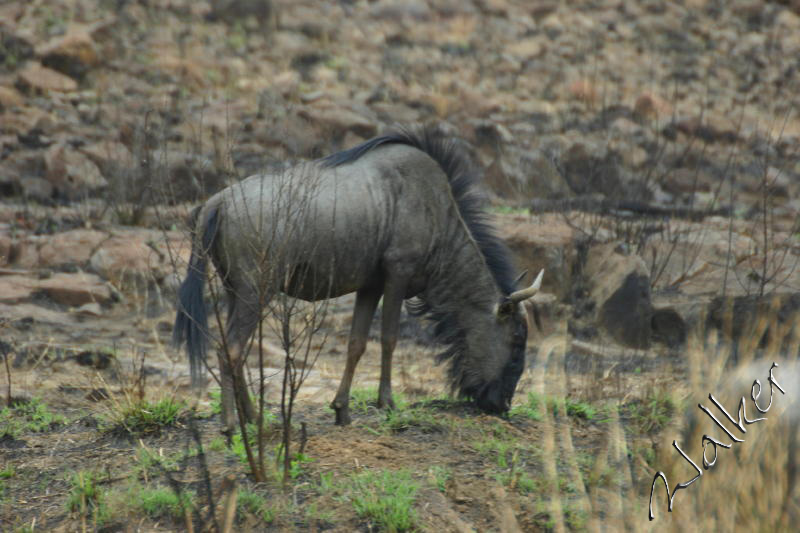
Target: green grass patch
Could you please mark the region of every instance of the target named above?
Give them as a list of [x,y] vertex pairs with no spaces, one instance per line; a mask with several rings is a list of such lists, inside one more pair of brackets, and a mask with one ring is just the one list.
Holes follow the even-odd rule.
[[513,407],[509,412],[509,416],[512,418],[526,418],[535,421],[540,421],[542,418],[542,412],[543,402],[541,397],[536,392],[528,392],[526,402],[521,405]]
[[[377,409],[377,403],[378,391],[377,387],[369,387],[350,390],[350,411],[359,414],[367,414],[371,408]],[[408,405],[408,401],[402,393],[395,392],[392,396],[395,406],[395,410],[404,410]]]
[[451,470],[445,467],[439,465],[435,465],[430,467],[428,471],[431,484],[437,488],[440,492],[444,493],[446,489],[446,483],[452,476]]
[[31,432],[36,433],[48,431],[59,425],[66,423],[66,417],[52,413],[45,403],[39,398],[34,398],[27,402],[17,402],[13,407],[4,407],[0,412],[0,437],[6,437],[17,438],[23,434]]
[[351,502],[356,513],[359,517],[367,520],[381,531],[396,532],[410,531],[418,525],[418,517],[414,507],[418,485],[412,478],[408,471],[384,471],[365,471],[351,476],[340,489],[342,500]]
[[[295,480],[305,473],[305,466],[315,460],[303,453],[294,452],[290,460],[290,464],[289,475],[290,479]],[[283,450],[282,443],[276,446],[274,451],[276,464],[283,466]]]
[[502,485],[512,490],[515,490],[524,495],[540,491],[541,488],[538,482],[526,472],[518,469],[511,469],[510,471],[501,473],[496,476],[496,480]]
[[594,420],[598,413],[598,409],[591,404],[570,398],[563,399],[551,397],[547,399],[547,404],[550,409],[554,417],[558,417],[560,411],[562,407],[569,417],[590,421]]
[[479,453],[493,458],[499,468],[509,468],[515,453],[517,453],[518,445],[515,439],[512,438],[507,429],[498,423],[493,424],[488,433],[482,429],[480,430],[483,437],[473,442],[474,449]]
[[127,400],[117,403],[106,417],[111,429],[138,436],[157,433],[163,428],[176,425],[179,419],[186,409],[185,403],[169,396],[154,402],[146,400]]
[[643,434],[650,434],[655,433],[665,428],[672,419],[678,410],[678,402],[667,392],[654,392],[644,399],[632,402],[623,407],[623,412],[629,416],[637,430]]
[[179,520],[184,517],[187,510],[190,511],[195,507],[194,500],[194,493],[189,491],[178,494],[169,488],[161,486],[149,487],[134,486],[131,490],[130,499],[139,510],[154,519],[169,517],[175,520]]
[[96,525],[101,525],[107,522],[110,517],[110,511],[106,501],[106,496],[105,492],[99,489],[97,485],[98,474],[87,471],[79,471],[71,477],[70,488],[66,504],[67,510],[90,519]]
[[13,465],[10,464],[0,469],[0,480],[9,479],[16,475],[16,471]]
[[16,475],[16,471],[13,465],[8,465],[0,469],[0,502],[2,502],[6,495],[7,485],[6,480],[10,479]]
[[268,505],[266,499],[262,494],[246,489],[239,492],[237,500],[237,518],[242,521],[248,514],[254,516],[265,524],[269,524],[274,521],[276,514],[276,510]]
[[380,424],[384,430],[395,433],[402,432],[415,427],[425,433],[432,433],[444,431],[444,426],[441,421],[441,417],[439,417],[433,412],[425,408],[419,407],[414,408],[404,409],[399,408],[392,410],[386,412],[386,419]]
[[[244,442],[241,431],[237,431],[232,437],[231,452],[238,457],[243,464],[248,465],[245,443]],[[249,445],[253,453],[257,453],[258,445],[258,427],[256,423],[250,423],[246,425],[246,431]],[[263,422],[264,440],[269,441],[270,431],[277,422],[277,417],[271,411],[265,410],[263,416]],[[219,443],[211,443],[219,447]]]

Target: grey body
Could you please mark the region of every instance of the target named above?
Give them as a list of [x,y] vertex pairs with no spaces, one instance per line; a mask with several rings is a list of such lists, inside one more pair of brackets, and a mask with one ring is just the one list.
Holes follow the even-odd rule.
[[358,154],[346,154],[333,164],[325,160],[301,164],[279,175],[255,175],[214,195],[202,209],[197,220],[192,262],[182,293],[175,333],[176,341],[188,340],[190,359],[200,352],[189,328],[204,321],[195,319],[189,293],[196,294],[197,276],[204,249],[224,279],[231,303],[226,327],[234,368],[228,370],[221,357],[223,424],[233,427],[234,388],[247,418],[253,415],[241,370],[243,347],[254,332],[267,299],[278,290],[309,301],[357,292],[344,375],[333,404],[338,424],[349,423],[349,392],[355,367],[366,346],[367,333],[379,299],[384,297],[381,332],[382,358],[378,405],[391,408],[391,361],[403,299],[419,296],[423,310],[438,319],[441,338],[450,347],[443,357],[451,360],[450,374],[455,388],[489,412],[506,411],[523,365],[527,326],[522,306],[497,284],[506,273],[486,263],[493,252],[494,236],[480,235],[488,246],[475,239],[482,226],[470,226],[467,216],[475,217],[472,185],[456,192],[453,175],[461,168],[448,159],[452,145],[435,144],[424,134],[403,134],[382,143],[379,137]]

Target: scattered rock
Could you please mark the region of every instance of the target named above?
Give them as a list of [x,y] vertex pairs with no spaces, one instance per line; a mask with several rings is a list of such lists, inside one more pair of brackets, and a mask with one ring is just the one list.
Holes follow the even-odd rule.
[[427,3],[422,0],[380,0],[370,6],[370,12],[373,17],[381,19],[392,20],[396,20],[405,18],[419,20],[426,20],[431,17],[431,12]]
[[11,254],[12,252],[13,242],[10,236],[0,233],[0,267],[4,267],[10,264],[12,260]]
[[110,237],[91,255],[90,264],[92,269],[106,279],[117,280],[126,279],[133,277],[140,279],[153,275],[156,271],[155,266],[165,262],[166,258],[159,259],[158,255],[147,243],[153,232],[149,230],[140,231],[132,230]]
[[13,70],[23,62],[33,57],[35,37],[28,32],[15,27],[6,20],[4,16],[0,16],[0,70],[5,69]]
[[21,94],[13,88],[9,87],[0,86],[0,112],[16,107],[24,105],[24,100]]
[[[47,238],[38,248],[38,267],[46,267],[51,268],[69,265],[81,267],[87,263],[93,252],[102,243],[109,238],[108,234],[100,231],[87,229],[77,229],[58,233]],[[43,241],[37,238],[38,243]]]
[[560,299],[567,297],[572,289],[572,277],[573,265],[577,258],[575,247],[575,230],[567,224],[565,218],[557,214],[548,214],[535,217],[501,217],[497,222],[505,241],[514,255],[514,264],[522,270],[526,270],[531,273],[538,273],[541,269],[545,270],[541,290],[558,295]]
[[634,107],[634,112],[635,116],[641,119],[656,120],[663,119],[672,113],[672,107],[667,101],[652,93],[646,92],[637,97]]
[[77,90],[78,86],[75,80],[57,71],[43,66],[39,63],[35,62],[30,62],[18,73],[18,85],[23,91],[36,94],[45,94],[51,91],[58,92],[69,92]]
[[100,305],[96,302],[92,302],[83,305],[76,308],[73,312],[76,316],[83,317],[99,317],[103,315],[103,311]]
[[0,276],[0,304],[17,304],[21,302],[25,302],[30,300],[37,287],[37,280],[23,276],[13,275]]
[[111,179],[112,175],[122,169],[129,168],[133,165],[133,157],[129,149],[123,143],[113,140],[108,139],[99,142],[82,146],[78,149],[81,153],[89,158],[100,170],[107,179]]
[[524,61],[527,61],[538,57],[545,52],[546,48],[540,38],[536,37],[532,37],[513,42],[506,47],[506,51]]
[[67,75],[77,80],[83,79],[87,72],[99,63],[99,57],[97,47],[87,29],[75,27],[70,30],[64,35],[53,40],[41,46],[36,52],[41,61],[42,65]]
[[[761,296],[755,295],[746,295],[734,297],[716,296],[708,305],[705,315],[705,330],[716,329],[722,339],[731,341],[736,349],[734,355],[743,348],[750,352],[766,347],[776,336],[788,345],[792,344],[792,335],[787,336],[783,329],[789,324],[796,324],[800,313],[800,293],[792,292]],[[774,348],[780,353],[791,346],[776,346]],[[787,354],[795,358],[799,353]],[[798,345],[793,345],[795,351]]]
[[546,198],[551,199],[564,198],[571,195],[571,191],[569,185],[562,174],[558,170],[554,163],[553,159],[541,152],[537,151],[533,151],[525,155],[523,162],[524,171],[528,177],[528,184],[531,194],[527,197],[532,198]]
[[585,79],[579,79],[570,84],[567,90],[572,97],[588,104],[594,104],[597,99],[597,93],[595,85],[592,81]]
[[[21,331],[25,331],[30,328],[32,324],[49,324],[70,326],[76,323],[75,319],[67,313],[63,313],[30,303],[24,303],[6,304],[0,301],[0,316],[7,320],[11,326]],[[4,294],[0,289],[0,295]]]
[[57,143],[50,147],[45,154],[46,173],[45,177],[54,186],[57,195],[73,200],[83,198],[105,187],[107,183],[97,167],[91,160],[81,153],[69,147],[64,143]]
[[90,351],[83,351],[74,356],[76,363],[82,366],[88,366],[98,370],[103,370],[109,367],[113,359],[113,355],[106,353],[94,350]]
[[665,308],[661,309],[654,309],[651,320],[652,332],[652,341],[664,344],[673,350],[685,345],[688,333],[688,327],[685,321],[675,309],[671,308]]
[[588,284],[588,297],[593,302],[596,313],[596,324],[603,327],[615,341],[627,346],[643,349],[649,347],[651,339],[653,310],[650,298],[650,275],[647,266],[640,256],[621,253],[618,245],[614,243],[592,246],[587,253],[583,274]]
[[608,152],[601,156],[591,153],[587,145],[579,142],[572,145],[562,157],[562,165],[565,178],[572,190],[579,195],[595,193],[600,193],[609,198],[616,198],[623,195],[623,186],[620,172],[619,157],[612,152]]
[[106,282],[94,274],[82,273],[75,274],[61,273],[55,273],[52,277],[39,281],[36,288],[42,291],[55,302],[74,307],[94,302],[105,305],[112,302],[114,294]]
[[311,106],[303,107],[299,112],[300,116],[310,121],[332,137],[338,137],[350,130],[363,138],[368,138],[374,136],[377,132],[377,124],[372,120],[358,113],[344,107],[331,105],[317,106]]
[[206,17],[210,22],[222,21],[233,22],[237,20],[249,17],[253,17],[260,23],[270,20],[273,13],[272,4],[272,0],[217,0],[211,3],[211,8]]

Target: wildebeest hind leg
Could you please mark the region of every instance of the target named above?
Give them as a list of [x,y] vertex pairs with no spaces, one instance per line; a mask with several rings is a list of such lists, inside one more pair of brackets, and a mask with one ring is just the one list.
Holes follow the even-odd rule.
[[394,409],[395,405],[392,398],[391,381],[391,369],[393,352],[397,342],[397,334],[403,301],[406,290],[406,284],[390,278],[384,288],[382,316],[381,341],[382,354],[381,361],[381,372],[377,402],[379,408],[387,408]]
[[350,390],[355,369],[365,349],[370,325],[381,294],[380,289],[372,288],[364,288],[357,292],[356,300],[348,346],[348,352],[345,370],[336,395],[330,407],[336,411],[336,425],[348,425],[351,421],[349,413],[349,402]]
[[229,432],[234,430],[238,422],[233,408],[239,406],[246,422],[252,422],[256,420],[255,410],[250,397],[244,373],[244,367],[246,355],[245,348],[257,325],[260,317],[257,306],[235,296],[235,292],[231,291],[232,296],[226,326],[226,345],[219,353],[220,361],[222,413],[222,423],[225,431]]
[[233,381],[233,377],[225,350],[221,348],[218,352],[219,372],[220,376],[221,398],[221,414],[222,432],[230,436],[235,432],[236,425],[235,416],[235,406],[233,392],[234,388]]

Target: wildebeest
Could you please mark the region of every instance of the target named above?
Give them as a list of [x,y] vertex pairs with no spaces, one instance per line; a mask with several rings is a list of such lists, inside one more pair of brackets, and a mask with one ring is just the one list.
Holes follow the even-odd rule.
[[403,300],[413,298],[408,309],[433,320],[436,337],[447,347],[438,360],[450,362],[449,373],[454,391],[475,401],[482,410],[492,413],[506,413],[524,366],[527,322],[522,302],[537,292],[542,275],[527,289],[515,290],[516,281],[509,251],[490,226],[476,190],[477,178],[458,144],[427,127],[393,131],[317,161],[304,163],[280,173],[252,176],[212,196],[197,213],[188,274],[180,289],[174,337],[177,346],[186,341],[193,378],[202,367],[207,349],[207,319],[203,295],[207,257],[211,257],[229,297],[226,335],[232,368],[220,357],[223,426],[232,430],[235,394],[247,420],[255,416],[246,388],[232,383],[245,384],[242,368],[243,350],[258,325],[266,296],[279,290],[291,296],[310,301],[356,292],[345,370],[333,403],[337,424],[349,424],[349,394],[354,371],[366,345],[368,331],[379,300],[383,297],[381,336],[382,355],[378,407],[392,407],[391,365]]

